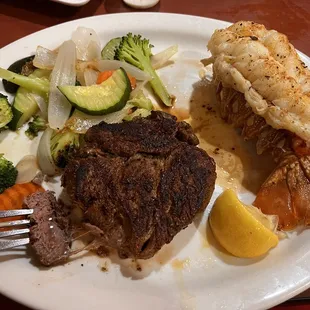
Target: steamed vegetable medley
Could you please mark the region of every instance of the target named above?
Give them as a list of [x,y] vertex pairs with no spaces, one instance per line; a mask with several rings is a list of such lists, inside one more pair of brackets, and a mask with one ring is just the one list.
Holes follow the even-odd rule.
[[[3,85],[6,92],[14,96],[11,104],[5,94],[0,94],[0,130],[9,130],[16,131],[23,128],[27,137],[32,140],[42,131],[37,154],[37,161],[43,174],[51,176],[57,174],[60,168],[64,168],[71,153],[80,145],[83,136],[90,127],[103,121],[110,123],[130,121],[135,117],[147,117],[154,108],[145,86],[149,86],[161,105],[168,106],[173,105],[173,97],[167,90],[156,71],[167,63],[172,56],[177,53],[177,46],[170,47],[159,54],[153,55],[152,51],[153,47],[148,40],[140,36],[129,33],[123,37],[113,38],[102,48],[98,35],[93,29],[78,27],[73,33],[71,39],[62,43],[56,50],[50,50],[41,46],[37,47],[35,55],[21,59],[12,64],[8,69],[0,68],[0,76],[3,80]],[[14,181],[7,184],[0,184],[5,187],[13,186]],[[25,182],[32,181],[25,178]]]

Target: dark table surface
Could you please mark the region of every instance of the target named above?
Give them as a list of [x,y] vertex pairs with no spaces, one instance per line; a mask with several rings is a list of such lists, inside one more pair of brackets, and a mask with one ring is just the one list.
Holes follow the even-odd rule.
[[[310,56],[310,0],[232,0],[161,0],[159,4],[147,11],[177,13],[201,16],[219,19],[234,22],[240,20],[252,20],[259,23],[263,23],[266,27],[275,29],[286,34],[295,47]],[[7,31],[1,31],[0,40],[0,48],[12,42],[36,31],[64,22],[80,18],[103,14],[129,12],[133,10],[123,4],[122,0],[92,0],[87,4],[81,7],[70,7],[45,0],[1,0],[0,5],[0,29]],[[284,309],[303,310],[310,309],[310,302],[302,301],[290,301],[276,308],[277,310]],[[25,310],[30,309],[16,303],[1,295],[0,296],[0,309]],[[305,297],[310,296],[310,291],[302,294],[300,297]]]

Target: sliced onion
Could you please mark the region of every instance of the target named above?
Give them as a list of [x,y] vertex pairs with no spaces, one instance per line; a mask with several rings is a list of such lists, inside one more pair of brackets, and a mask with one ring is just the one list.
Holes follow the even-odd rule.
[[86,51],[85,58],[87,60],[97,60],[101,59],[101,52],[100,45],[98,45],[98,43],[94,41],[90,41],[90,42],[88,46]]
[[43,69],[52,70],[55,64],[57,56],[57,53],[54,52],[48,49],[41,46],[38,46],[36,50],[36,53],[33,61],[33,65],[38,68]]
[[99,73],[98,71],[91,69],[86,69],[84,73],[84,75],[85,85],[88,86],[94,85],[96,84]]
[[33,96],[41,112],[42,117],[47,120],[48,116],[48,108],[47,103],[43,97],[37,94],[33,93],[31,95]]
[[71,105],[62,93],[58,90],[57,86],[64,85],[75,85],[76,79],[76,71],[75,67],[76,59],[76,48],[74,42],[71,40],[64,42],[59,49],[59,51],[54,68],[51,75],[50,88],[49,100],[48,109],[48,120],[49,124],[52,129],[62,129],[70,114],[71,110]]
[[130,113],[133,106],[134,105],[128,104],[121,110],[116,112],[101,116],[91,116],[84,113],[76,110],[72,116],[68,121],[66,125],[66,127],[73,131],[73,132],[81,134],[85,134],[89,128],[100,123],[101,121],[105,121],[105,122],[110,124],[115,123],[119,123]]
[[159,53],[152,56],[151,58],[151,62],[152,66],[154,69],[158,69],[164,66],[178,51],[178,45],[174,45]]
[[21,184],[30,182],[36,177],[37,173],[39,170],[36,157],[33,155],[29,155],[25,156],[20,160],[16,166],[18,173],[16,181],[16,184]]
[[142,80],[141,81],[145,80],[150,81],[151,79],[151,75],[143,71],[132,65],[122,61],[112,60],[99,60],[101,61],[93,62],[93,64],[98,70],[102,72],[103,71],[116,70],[120,68],[121,67],[128,73],[133,76],[138,80]]
[[43,173],[49,176],[54,176],[57,172],[57,168],[54,163],[53,159],[51,155],[51,147],[50,143],[52,134],[53,134],[53,130],[52,129],[48,127],[44,132],[40,140],[38,148],[37,155],[38,163],[40,168]]
[[39,185],[43,185],[42,184],[44,180],[44,176],[46,176],[41,172],[43,171],[39,170],[36,175],[32,181],[32,183]]
[[73,32],[72,36],[72,40],[76,45],[77,55],[77,59],[87,61],[92,60],[95,58],[100,58],[100,56],[101,46],[99,37],[95,31],[94,29],[83,27],[79,27]]

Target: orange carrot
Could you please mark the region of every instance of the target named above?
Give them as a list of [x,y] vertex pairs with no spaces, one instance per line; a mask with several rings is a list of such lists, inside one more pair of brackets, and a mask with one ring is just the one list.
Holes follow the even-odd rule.
[[[105,81],[110,77],[111,77],[113,73],[116,70],[111,70],[113,71],[104,71],[100,73],[99,74],[97,80],[97,84],[100,84]],[[134,89],[136,86],[136,78],[127,73],[127,75],[130,81],[132,89]]]
[[115,70],[111,71],[106,71],[99,73],[97,80],[97,84],[100,84],[105,81],[110,77],[111,77],[113,73]]
[[0,195],[0,210],[8,210],[21,209],[23,204],[24,199],[31,194],[36,192],[39,191],[43,192],[44,190],[41,186],[31,182],[29,183],[19,184],[15,184],[15,185],[7,189],[1,194]]

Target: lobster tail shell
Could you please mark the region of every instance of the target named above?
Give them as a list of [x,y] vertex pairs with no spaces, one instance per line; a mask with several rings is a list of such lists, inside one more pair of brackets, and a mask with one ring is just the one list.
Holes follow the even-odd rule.
[[257,139],[256,148],[258,154],[262,154],[265,152],[272,152],[275,154],[281,154],[290,150],[288,143],[289,132],[282,130],[277,130],[267,124],[264,118],[254,113],[248,104],[243,94],[231,88],[224,87],[221,82],[215,80],[217,87],[216,95],[220,116],[227,122],[231,124],[236,128],[241,128],[241,133],[245,140]]
[[310,152],[310,148],[304,147],[300,153],[293,145],[301,145],[294,142],[296,138],[289,132],[285,130],[277,130],[267,124],[264,118],[254,113],[248,104],[243,94],[231,88],[223,87],[221,82],[214,80],[216,84],[217,94],[217,101],[221,117],[236,128],[240,129],[241,133],[245,140],[257,139],[256,148],[258,155],[267,152],[271,152],[275,161],[275,169],[261,187],[254,202],[254,206],[260,209],[263,213],[272,215],[274,214],[279,216],[279,224],[278,228],[284,230],[291,230],[295,228],[299,225],[310,226]]

